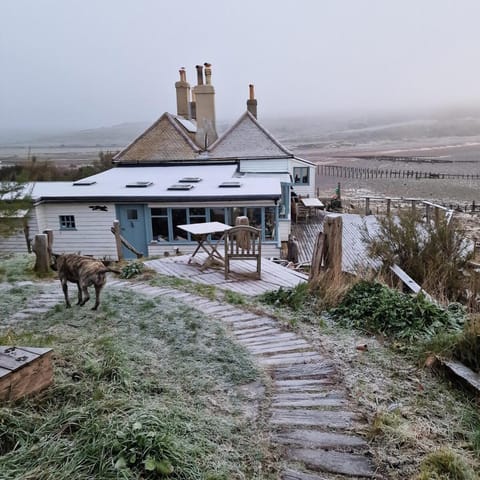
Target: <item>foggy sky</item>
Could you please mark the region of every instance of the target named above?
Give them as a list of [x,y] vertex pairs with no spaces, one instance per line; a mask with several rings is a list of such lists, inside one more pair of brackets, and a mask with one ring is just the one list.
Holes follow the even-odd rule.
[[479,104],[479,36],[480,1],[473,0],[173,0],[0,0],[0,129],[26,127],[83,128],[104,126],[133,121],[153,121],[165,111],[176,112],[174,82],[178,80],[178,68],[186,66],[188,82],[195,85],[195,64],[210,62],[213,66],[212,82],[216,90],[217,119],[234,119],[244,112],[249,83],[255,84],[259,115],[265,117],[385,109],[400,109]]

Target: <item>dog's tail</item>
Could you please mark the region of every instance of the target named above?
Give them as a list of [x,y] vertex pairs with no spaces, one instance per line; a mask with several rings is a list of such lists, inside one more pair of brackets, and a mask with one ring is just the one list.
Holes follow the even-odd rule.
[[118,274],[121,274],[121,272],[120,270],[108,267],[106,267],[100,271],[102,272],[100,273],[105,273],[110,272]]

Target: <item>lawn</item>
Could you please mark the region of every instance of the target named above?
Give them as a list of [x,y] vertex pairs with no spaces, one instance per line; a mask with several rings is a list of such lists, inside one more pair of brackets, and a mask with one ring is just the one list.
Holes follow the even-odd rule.
[[[244,349],[232,342],[221,323],[214,321],[188,305],[165,297],[148,298],[136,293],[107,288],[102,295],[102,303],[98,312],[76,306],[67,311],[61,303],[45,314],[7,329],[0,328],[0,343],[54,348],[54,385],[36,397],[0,407],[0,478],[5,479],[132,479],[165,477],[179,479],[277,479],[277,465],[268,440],[268,430],[262,414],[262,403],[253,416],[248,386],[263,387],[266,381]],[[0,304],[2,315],[11,315],[44,288],[45,283],[34,282],[24,286],[13,286],[3,283]]]

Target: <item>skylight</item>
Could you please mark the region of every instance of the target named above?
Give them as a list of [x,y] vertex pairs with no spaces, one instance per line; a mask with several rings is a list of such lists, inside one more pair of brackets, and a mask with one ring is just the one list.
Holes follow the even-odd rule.
[[194,186],[190,184],[184,183],[180,183],[178,184],[174,184],[168,187],[167,190],[189,190],[193,188]]
[[239,188],[241,185],[241,183],[237,181],[224,181],[226,182],[222,182],[219,186],[221,188]]
[[153,182],[149,181],[135,181],[137,182],[132,182],[125,185],[128,188],[145,188],[153,184]]
[[73,186],[88,186],[92,185],[96,183],[96,181],[90,180],[80,180],[73,182]]
[[202,179],[198,177],[185,177],[179,180],[180,183],[197,183],[201,181],[202,181]]

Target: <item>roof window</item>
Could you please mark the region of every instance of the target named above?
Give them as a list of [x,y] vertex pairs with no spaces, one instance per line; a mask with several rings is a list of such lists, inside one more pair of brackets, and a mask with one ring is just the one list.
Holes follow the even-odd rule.
[[89,180],[80,180],[73,182],[73,186],[89,186],[97,183],[95,182],[97,181]]
[[183,191],[192,189],[194,186],[190,184],[184,183],[180,183],[178,184],[174,184],[168,187],[167,190],[181,190]]
[[125,185],[128,188],[145,188],[152,185],[154,183],[150,181],[138,181],[136,182],[132,182]]
[[219,186],[221,188],[239,188],[241,185],[241,183],[237,181],[224,181],[226,182],[222,182]]
[[202,181],[202,179],[198,177],[185,177],[181,179],[178,181],[181,183],[198,183]]

